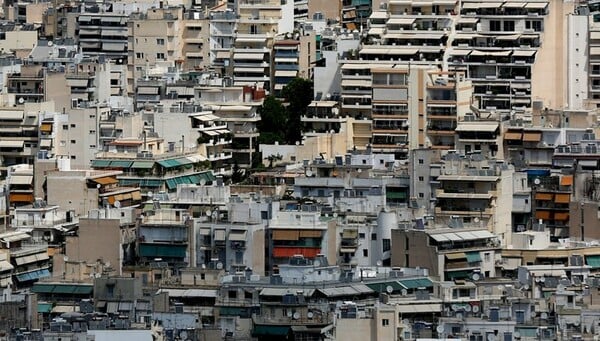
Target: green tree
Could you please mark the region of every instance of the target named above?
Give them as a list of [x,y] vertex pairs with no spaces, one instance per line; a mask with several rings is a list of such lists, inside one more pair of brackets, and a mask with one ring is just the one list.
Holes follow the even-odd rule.
[[289,104],[286,109],[288,113],[287,118],[285,136],[287,144],[295,144],[296,141],[300,141],[302,136],[302,129],[301,116],[306,114],[308,106],[312,101],[314,97],[314,86],[313,81],[301,78],[295,78],[284,87],[281,92],[281,97]]
[[273,96],[267,96],[264,101],[262,106],[258,109],[261,119],[257,124],[260,133],[258,142],[262,144],[272,144],[276,142],[285,142],[286,127],[288,119],[288,115],[286,110],[282,103],[278,99]]

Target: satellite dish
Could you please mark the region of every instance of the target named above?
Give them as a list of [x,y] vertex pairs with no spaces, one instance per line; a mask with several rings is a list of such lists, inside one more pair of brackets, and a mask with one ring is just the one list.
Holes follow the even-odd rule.
[[436,328],[437,333],[441,333],[440,334],[444,332],[444,327],[442,325],[438,325]]
[[472,305],[472,312],[474,313],[478,313],[480,309],[478,305],[474,305],[473,307]]
[[64,262],[68,262],[69,258],[66,254],[64,257],[63,255],[63,258]]
[[531,317],[534,318],[537,316],[536,312],[531,312]]
[[481,275],[478,273],[474,273],[472,276],[473,281],[479,281],[481,279]]
[[334,218],[338,217],[338,213],[336,212],[334,212],[333,215]]
[[525,284],[523,287],[524,290],[529,290],[529,285]]
[[115,199],[114,206],[114,207],[119,208],[121,207],[121,205],[120,201],[116,200]]
[[218,270],[222,270],[223,268],[223,264],[222,262],[218,262],[216,265],[216,267]]
[[321,264],[320,259],[319,261],[318,259],[314,261],[313,264],[313,265],[317,267],[321,266]]
[[152,191],[148,191],[147,196],[148,198],[152,199],[153,195],[153,192]]
[[386,288],[386,292],[390,294],[392,293],[394,289],[393,288],[392,286],[388,285]]
[[559,284],[557,287],[557,291],[563,291],[565,290],[565,286],[563,284]]
[[548,318],[548,314],[546,312],[542,312],[540,317],[544,320]]
[[180,338],[185,339],[186,339],[188,335],[186,331],[184,330],[185,331],[181,331],[180,334]]
[[307,317],[310,319],[312,319],[314,315],[315,314],[311,311],[310,310],[307,314]]
[[477,223],[481,220],[477,217],[476,217],[472,220],[476,223]]
[[296,320],[300,319],[300,313],[298,312],[294,312],[293,315],[293,319]]
[[539,178],[535,178],[537,179],[534,179],[534,183],[535,185],[539,185],[541,182]]
[[404,296],[406,296],[408,294],[407,289],[402,289],[401,291],[401,295]]
[[455,311],[459,310],[459,306],[456,304],[452,304],[451,308],[454,312]]
[[21,96],[18,100],[19,105],[20,104],[23,104],[25,101],[26,100],[22,97]]
[[521,337],[520,332],[516,331],[513,333],[513,335],[515,338],[519,338]]
[[199,184],[202,186],[204,186],[206,184],[206,180],[203,178],[199,180]]
[[311,177],[313,176],[313,172],[310,170],[306,170],[305,174],[307,177]]
[[382,266],[382,261],[380,260],[379,259],[376,263],[377,266],[380,267]]
[[210,209],[207,209],[205,212],[206,216],[211,216],[212,213]]
[[545,277],[540,277],[540,282],[543,283],[545,282]]
[[288,318],[291,318],[293,315],[292,311],[288,311],[286,315]]
[[487,337],[487,341],[495,341],[496,339],[495,335],[493,334],[488,334]]
[[464,310],[467,312],[471,312],[472,308],[471,305],[468,304],[464,306]]

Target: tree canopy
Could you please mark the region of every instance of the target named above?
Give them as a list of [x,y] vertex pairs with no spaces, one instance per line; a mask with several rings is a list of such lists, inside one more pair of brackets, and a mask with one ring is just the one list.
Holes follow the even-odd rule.
[[302,131],[301,116],[305,115],[308,106],[311,102],[313,98],[313,81],[296,77],[281,90],[281,97],[284,101],[286,106],[277,98],[271,95],[266,97],[261,108],[258,110],[262,120],[258,123],[258,128],[260,132],[259,143],[268,144],[272,144],[276,142],[290,144],[294,144],[302,139]]

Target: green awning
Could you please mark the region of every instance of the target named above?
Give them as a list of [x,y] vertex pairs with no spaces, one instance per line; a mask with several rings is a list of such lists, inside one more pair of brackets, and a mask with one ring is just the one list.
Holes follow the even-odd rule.
[[132,166],[133,161],[111,161],[110,163],[110,167],[119,168],[130,168],[131,164]]
[[110,160],[92,160],[91,165],[91,167],[96,168],[98,168],[109,167],[109,166],[111,162]]
[[55,285],[51,284],[45,284],[35,283],[33,287],[31,288],[31,292],[38,293],[48,293],[48,294],[53,292]]
[[432,281],[428,278],[420,278],[416,279],[412,279],[400,280],[397,282],[403,287],[407,289],[414,289],[424,287],[432,287],[433,285]]
[[120,186],[131,186],[133,185],[138,186],[142,180],[138,179],[119,179],[119,182]]
[[153,167],[154,163],[153,161],[136,161],[132,164],[131,168],[140,169],[150,169]]
[[35,283],[31,290],[32,292],[40,294],[50,294],[69,295],[73,294],[84,295],[90,295],[94,288],[90,285],[63,284],[51,284]]
[[163,160],[157,161],[158,164],[165,168],[172,168],[177,167],[182,165],[175,159],[171,159],[169,160]]
[[466,279],[469,278],[470,272],[466,270],[461,270],[459,271],[446,271],[446,276],[448,280],[462,279]]
[[288,326],[270,325],[255,325],[252,333],[254,337],[260,335],[264,336],[287,336],[289,332],[290,327]]
[[585,257],[586,263],[586,264],[594,268],[599,268],[600,266],[600,255],[591,255]]
[[194,162],[189,159],[184,157],[185,158],[179,158],[174,160],[176,161],[181,165],[192,165]]
[[525,328],[527,327],[518,327],[514,330],[520,334],[521,338],[538,338],[537,327]]
[[386,191],[386,198],[389,199],[406,199],[407,197],[407,193],[405,192],[394,192]]
[[139,255],[142,257],[170,257],[183,258],[186,256],[187,246],[185,245],[178,245],[156,244],[141,244],[139,250]]
[[38,303],[38,313],[50,313],[52,309],[53,306],[52,303]]
[[400,285],[398,281],[388,281],[390,282],[370,283],[365,283],[367,287],[377,292],[386,292],[387,290],[387,286],[392,287],[393,291],[399,291],[403,289],[404,287]]
[[202,172],[204,173],[196,174],[201,178],[199,179],[204,179],[207,183],[210,182],[214,181],[216,180],[216,176],[214,176],[214,174],[210,171],[206,171],[208,172]]
[[481,257],[479,252],[466,252],[465,255],[466,253],[467,262],[470,263],[474,263],[481,262]]

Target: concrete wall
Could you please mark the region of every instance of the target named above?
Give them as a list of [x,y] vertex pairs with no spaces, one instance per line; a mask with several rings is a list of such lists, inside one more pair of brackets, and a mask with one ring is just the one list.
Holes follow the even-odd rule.
[[49,205],[57,205],[66,210],[74,210],[77,215],[85,215],[90,210],[98,208],[98,190],[94,188],[86,189],[86,181],[84,176],[79,172],[61,172],[55,171],[49,173],[47,179],[47,200]]
[[[536,60],[532,68],[531,84],[532,82],[531,96],[532,100],[543,100],[545,106],[553,108],[564,108],[567,103],[567,93],[566,89],[568,82],[567,75],[568,61],[567,54],[568,46],[567,42],[568,26],[566,16],[573,11],[574,2],[565,2],[556,0],[549,2],[548,10],[549,14],[545,17],[544,24],[543,41],[541,47],[538,51],[536,56]],[[578,52],[584,54],[583,49]]]
[[66,253],[70,261],[85,261],[89,264],[95,262],[101,258],[105,264],[109,262],[113,270],[112,275],[122,275],[122,263],[123,253],[121,243],[120,219],[91,219],[83,218],[79,220],[79,234],[78,238],[71,238],[67,240]]

